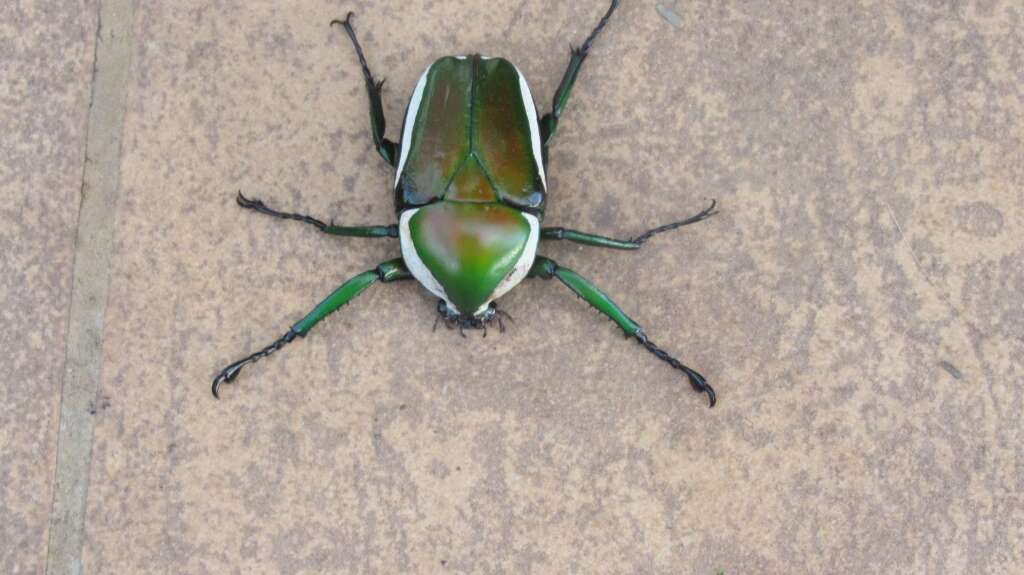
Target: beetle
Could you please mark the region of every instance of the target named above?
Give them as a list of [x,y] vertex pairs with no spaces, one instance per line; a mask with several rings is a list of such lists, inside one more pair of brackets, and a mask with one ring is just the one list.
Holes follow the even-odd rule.
[[272,344],[224,368],[213,380],[212,393],[218,398],[221,385],[234,381],[244,366],[271,355],[298,337],[305,337],[315,325],[375,283],[414,279],[439,298],[437,316],[453,329],[485,329],[495,319],[503,331],[502,312],[494,301],[528,277],[558,280],[615,323],[653,355],[685,374],[694,390],[706,394],[712,408],[717,396],[704,377],[654,344],[638,324],[621,310],[605,293],[577,273],[536,252],[540,240],[567,240],[591,246],[628,250],[638,249],[652,236],[707,219],[716,213],[715,203],[690,218],[656,227],[628,241],[559,227],[541,227],[547,196],[547,151],[583,63],[621,1],[613,0],[601,20],[579,48],[571,48],[569,64],[555,93],[551,111],[540,118],[525,78],[509,60],[478,55],[444,57],[434,62],[421,75],[407,106],[399,143],[386,139],[381,86],[372,74],[352,24],[352,13],[330,25],[341,25],[354,46],[368,94],[371,132],[376,151],[396,171],[393,188],[398,224],[343,227],[305,215],[274,210],[261,201],[237,194],[238,205],[274,217],[309,223],[325,233],[340,236],[400,239],[401,255],[347,280]]

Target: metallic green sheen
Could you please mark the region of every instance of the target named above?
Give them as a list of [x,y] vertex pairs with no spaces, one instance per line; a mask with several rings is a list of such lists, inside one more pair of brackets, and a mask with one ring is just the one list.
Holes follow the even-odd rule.
[[485,304],[496,287],[511,271],[525,250],[530,234],[530,226],[525,217],[515,209],[500,204],[488,203],[467,203],[442,201],[422,208],[410,219],[409,226],[412,243],[424,264],[443,287],[451,302],[463,314],[472,314]]
[[558,265],[554,261],[542,256],[537,256],[530,271],[530,276],[546,279],[556,277],[580,297],[611,319],[630,336],[636,336],[641,333],[641,327],[615,304],[608,295],[578,274],[572,270]]
[[408,154],[396,192],[400,210],[408,206],[422,205],[443,196],[450,183],[470,152],[470,139],[468,135],[470,127],[471,99],[473,84],[471,66],[453,57],[446,57],[438,60],[429,68],[416,122],[412,129],[410,142],[401,142],[401,146],[410,146]]
[[329,315],[359,295],[370,286],[378,281],[389,282],[412,278],[402,258],[396,258],[382,263],[375,269],[366,271],[351,278],[341,285],[301,320],[292,326],[291,331],[303,337],[308,333],[310,329]]
[[500,58],[486,59],[473,55],[462,59],[448,57],[437,60],[427,71],[423,93],[409,142],[401,142],[402,147],[409,146],[409,151],[395,190],[397,211],[443,199],[479,202],[498,201],[515,207],[529,209],[541,217],[546,193],[538,168],[541,159],[534,156],[526,104],[523,100],[517,69],[509,62]]
[[370,270],[353,277],[340,286],[301,320],[292,326],[292,330],[303,336],[317,323],[349,301],[350,301],[371,285],[380,279],[375,270]]

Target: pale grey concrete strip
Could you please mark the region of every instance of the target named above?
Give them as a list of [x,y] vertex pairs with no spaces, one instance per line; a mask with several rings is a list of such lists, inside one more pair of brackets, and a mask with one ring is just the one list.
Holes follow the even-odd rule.
[[60,395],[63,376],[75,246],[95,49],[97,11],[95,0],[53,2],[0,2],[0,269],[0,367],[0,574],[42,574],[45,569],[50,512],[53,500],[52,483],[56,466]]
[[80,213],[78,226],[64,378],[62,392],[57,463],[46,572],[50,574],[80,573],[85,510],[91,459],[94,424],[91,406],[95,398],[102,367],[102,339],[110,272],[112,237],[119,185],[119,170],[126,87],[131,53],[132,0],[104,0],[99,5],[99,19]]

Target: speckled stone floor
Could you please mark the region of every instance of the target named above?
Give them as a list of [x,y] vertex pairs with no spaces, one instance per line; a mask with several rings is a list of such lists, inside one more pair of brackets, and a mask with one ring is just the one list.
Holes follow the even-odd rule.
[[414,283],[377,286],[280,354],[249,369],[215,401],[208,386],[218,368],[277,337],[342,280],[400,252],[393,240],[341,239],[237,209],[235,191],[342,223],[392,223],[391,172],[371,149],[364,87],[348,40],[327,22],[353,9],[369,62],[386,83],[383,101],[393,139],[418,74],[439,55],[478,52],[511,58],[529,79],[540,108],[546,109],[569,56],[604,11],[605,2],[259,1],[17,0],[0,5],[0,289],[4,321],[0,391],[0,573],[1018,573],[1024,568],[1024,13],[1018,1],[625,1],[587,61],[550,152],[548,223],[627,237],[719,201],[720,216],[657,238],[637,253],[616,252],[562,243],[540,249],[601,285],[662,345],[704,373],[719,391],[714,410],[681,379],[556,283],[530,280],[500,301],[516,320],[507,333],[465,338],[433,326],[435,300]]

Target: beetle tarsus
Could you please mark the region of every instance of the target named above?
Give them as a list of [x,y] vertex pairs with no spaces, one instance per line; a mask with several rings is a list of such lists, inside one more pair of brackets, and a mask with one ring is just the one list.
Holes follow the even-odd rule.
[[717,401],[715,392],[704,376],[685,365],[651,342],[642,330],[638,330],[634,335],[638,342],[654,355],[674,368],[679,370],[686,374],[691,385],[695,391],[705,393],[708,397],[709,403],[709,407],[714,407]]
[[629,242],[636,244],[639,246],[643,244],[653,236],[664,232],[669,231],[705,220],[719,213],[716,209],[717,201],[712,198],[710,206],[691,217],[680,221],[674,222],[657,227],[647,231],[639,236],[630,239]]
[[262,201],[258,199],[250,199],[246,197],[239,190],[236,200],[239,206],[256,211],[263,214],[282,219],[298,221],[310,224],[322,231],[327,231],[329,226],[321,220],[307,215],[277,211],[269,207]]
[[374,238],[395,238],[399,237],[398,226],[394,224],[388,225],[338,226],[333,219],[328,223],[308,215],[278,211],[269,207],[262,200],[246,198],[239,190],[236,201],[240,207],[253,210],[259,213],[282,219],[298,221],[312,225],[322,232],[334,236]]
[[354,11],[349,11],[344,20],[338,19],[331,20],[330,26],[341,25],[354,45],[361,66],[365,74],[368,83],[375,84],[372,76],[369,72],[369,68],[361,47],[357,39],[354,28],[351,22],[354,15]]
[[214,397],[219,399],[219,392],[220,388],[223,384],[233,382],[239,374],[242,368],[274,353],[295,339],[299,334],[291,328],[286,334],[271,344],[259,351],[231,364],[222,370],[214,379],[212,383],[212,392]]
[[598,24],[578,50],[580,54],[584,57],[588,54],[593,42],[605,27],[613,14],[620,4],[620,0],[613,0],[607,11]]

